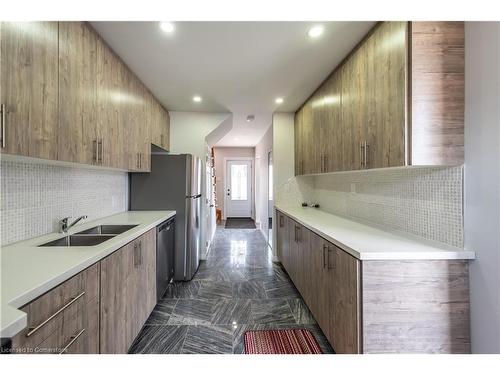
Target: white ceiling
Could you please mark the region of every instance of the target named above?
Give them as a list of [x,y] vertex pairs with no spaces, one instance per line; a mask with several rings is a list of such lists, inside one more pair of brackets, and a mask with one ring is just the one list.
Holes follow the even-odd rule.
[[[271,123],[273,111],[294,112],[333,69],[362,38],[375,22],[322,22],[326,31],[319,39],[311,40],[306,34],[313,22],[175,22],[175,31],[168,35],[159,28],[158,22],[92,22],[93,26],[114,50],[149,88],[169,111],[181,111],[229,112],[233,114],[233,128],[218,142],[217,146],[256,146]],[[191,98],[199,94],[203,99],[201,103],[194,103]],[[245,119],[248,114],[255,114],[255,121],[248,123]],[[284,104],[278,105],[274,101],[277,96],[284,97]]]

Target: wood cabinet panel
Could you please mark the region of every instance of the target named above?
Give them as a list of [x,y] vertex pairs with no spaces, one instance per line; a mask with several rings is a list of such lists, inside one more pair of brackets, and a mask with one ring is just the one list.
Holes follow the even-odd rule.
[[126,353],[156,304],[156,239],[155,228],[115,252],[101,261],[101,297],[100,346],[101,353]]
[[346,141],[342,131],[342,121],[341,98],[342,92],[340,71],[335,71],[324,84],[324,88],[322,92],[322,115],[319,124],[320,130],[318,133],[320,136],[319,143],[321,152],[320,163],[320,172],[324,173],[344,170],[343,169],[344,158],[343,153],[343,145]]
[[468,262],[461,260],[410,260],[408,261],[363,261],[363,275],[362,279],[363,297],[363,352],[370,353],[470,353],[470,322]]
[[334,345],[336,353],[361,353],[360,306],[361,302],[360,289],[360,261],[350,255],[341,249],[332,244],[329,244],[328,268],[333,269],[333,283],[334,287],[333,300],[330,305],[331,309],[330,314],[331,318],[329,331],[332,345]]
[[0,22],[1,61],[0,86],[0,103],[6,105],[5,147],[0,149],[2,153],[13,154],[53,160],[57,160],[58,116],[58,22]]
[[411,165],[461,165],[464,160],[464,118],[465,96],[465,50],[464,46],[465,34],[463,22],[411,22],[411,98],[412,116],[411,121],[412,131],[411,148],[412,152]]
[[[92,307],[86,307],[93,301],[98,300],[99,296],[99,264],[95,264],[23,307],[21,310],[27,313],[27,328],[22,331],[13,338],[12,343],[13,348],[21,352],[39,347],[44,347],[50,349],[55,347],[43,346],[49,344],[43,344],[47,339],[62,329],[75,319],[79,312]],[[95,316],[91,319],[98,319]],[[52,315],[53,319],[49,319]]]
[[84,22],[59,22],[59,96],[58,149],[57,160],[89,164],[95,164],[97,132],[97,118],[96,114],[97,94],[96,64],[97,60],[97,37],[94,31]]
[[304,165],[303,148],[302,143],[303,145],[303,138],[302,134],[303,124],[303,109],[301,108],[295,113],[294,118],[294,151],[295,149],[294,156],[294,162],[295,176],[304,174]]

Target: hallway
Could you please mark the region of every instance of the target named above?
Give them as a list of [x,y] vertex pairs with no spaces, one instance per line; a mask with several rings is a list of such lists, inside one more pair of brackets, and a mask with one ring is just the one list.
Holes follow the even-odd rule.
[[324,353],[332,353],[331,347],[285,272],[279,264],[273,264],[271,253],[263,236],[259,230],[218,228],[207,260],[201,262],[199,270],[192,281],[173,283],[159,302],[132,346],[129,353],[243,353],[243,333],[248,330],[296,328],[307,328],[314,334]]

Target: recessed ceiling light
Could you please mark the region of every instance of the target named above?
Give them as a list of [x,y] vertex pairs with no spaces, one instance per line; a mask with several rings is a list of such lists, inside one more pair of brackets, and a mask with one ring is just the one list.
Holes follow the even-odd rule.
[[275,99],[275,103],[278,104],[282,104],[284,101],[284,99],[280,97],[279,97]]
[[316,38],[322,35],[324,31],[324,29],[322,25],[318,25],[311,27],[308,32],[308,36],[311,38]]
[[255,118],[255,116],[253,115],[249,115],[246,117],[246,121],[249,122],[253,121]]
[[160,27],[164,32],[171,33],[175,30],[175,27],[173,23],[169,22],[160,22]]
[[193,101],[196,102],[201,102],[202,100],[202,98],[201,97],[196,95],[196,96],[193,97]]

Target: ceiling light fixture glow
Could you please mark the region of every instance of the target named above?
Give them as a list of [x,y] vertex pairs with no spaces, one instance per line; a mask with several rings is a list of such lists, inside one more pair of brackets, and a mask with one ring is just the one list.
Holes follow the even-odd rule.
[[202,98],[199,96],[197,95],[193,97],[193,101],[198,103],[202,101]]
[[311,27],[308,32],[308,36],[311,38],[317,38],[322,35],[324,31],[324,27],[321,25],[318,25]]
[[169,22],[160,22],[160,27],[164,32],[168,33],[172,33],[175,29],[175,27],[173,23]]
[[284,101],[284,99],[280,97],[279,97],[275,99],[275,103],[278,104],[282,104]]

